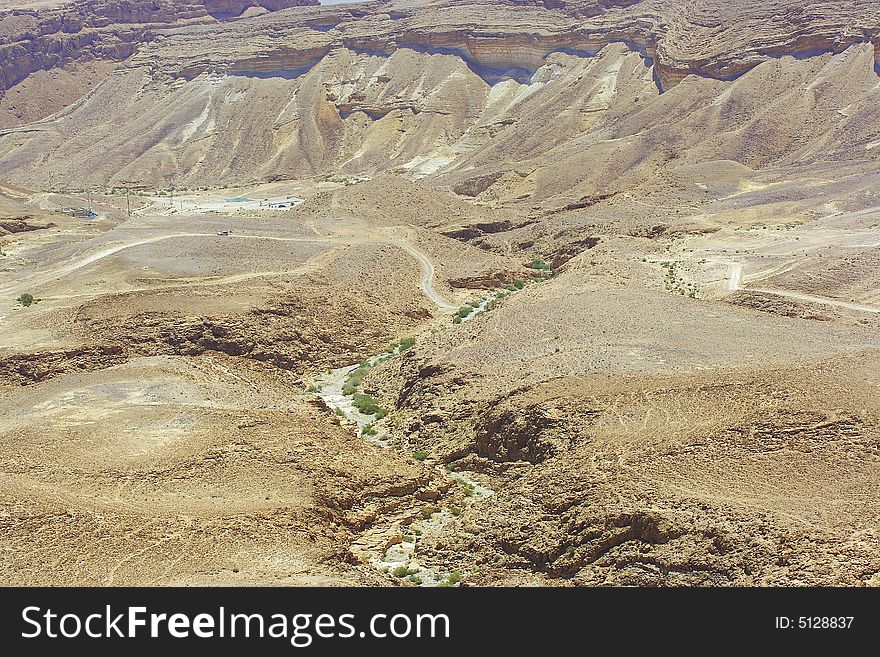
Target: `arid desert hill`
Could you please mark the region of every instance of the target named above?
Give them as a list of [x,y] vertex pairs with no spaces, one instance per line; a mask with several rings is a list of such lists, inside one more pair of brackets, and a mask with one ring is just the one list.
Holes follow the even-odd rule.
[[0,2],[0,547],[8,557],[1,584],[645,585],[879,585],[880,572],[880,9],[869,0],[395,0],[321,6],[318,2],[58,2]]
[[[607,4],[557,3],[550,8],[532,3],[423,3],[418,6],[371,3],[339,7],[300,7],[230,20],[211,19],[153,29],[128,53],[69,55],[69,66],[83,67],[93,88],[61,111],[35,123],[7,129],[0,137],[0,176],[28,186],[65,188],[110,187],[128,179],[159,187],[173,176],[181,186],[200,187],[287,179],[397,172],[510,202],[528,196],[528,202],[560,207],[630,188],[666,183],[655,175],[698,163],[733,160],[753,169],[810,164],[827,160],[863,161],[873,171],[878,151],[876,13],[869,4],[814,3],[800,12],[785,3],[672,2]],[[27,97],[28,78],[7,80],[4,98]],[[798,24],[804,35],[794,37],[784,20]]]

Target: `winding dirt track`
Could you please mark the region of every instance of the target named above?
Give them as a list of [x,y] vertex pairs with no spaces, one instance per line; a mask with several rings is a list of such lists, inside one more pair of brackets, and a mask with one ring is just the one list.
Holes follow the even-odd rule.
[[435,268],[428,256],[403,240],[389,240],[389,242],[405,250],[418,260],[422,268],[423,276],[420,286],[424,294],[434,303],[443,310],[454,310],[458,307],[451,304],[439,294],[433,286],[435,274]]
[[851,303],[825,297],[803,294],[789,291],[770,288],[746,287],[741,287],[742,290],[784,297],[803,301],[848,309],[856,311],[872,313],[880,313],[880,308],[861,304]]
[[[283,237],[237,234],[221,237],[213,233],[172,233],[116,244],[49,271],[0,287],[0,296],[15,293],[25,288],[33,289],[52,282],[103,259],[132,248],[177,238],[241,239],[312,243],[335,243],[349,246],[360,243],[377,242],[388,243],[403,249],[417,260],[422,270],[421,290],[429,300],[443,310],[450,310],[456,307],[448,302],[434,287],[435,268],[428,255],[404,240],[373,236],[345,238],[323,237]],[[290,270],[271,272],[252,272],[225,277],[173,285],[121,291],[126,292],[187,287],[194,285],[214,285],[235,282],[255,277],[305,273],[328,263],[328,254],[324,253],[312,258],[301,267]],[[335,249],[330,251],[336,257]]]
[[743,285],[743,268],[741,264],[736,262],[728,262],[729,271],[728,290],[735,292],[741,290],[783,297],[813,303],[843,308],[860,312],[880,313],[880,308],[863,304],[848,302],[828,297],[805,294],[783,289],[762,287],[755,287],[749,282],[762,280],[792,268],[797,264],[791,263],[747,276],[747,281]]
[[278,270],[266,270],[219,276],[209,276],[189,278],[177,278],[175,283],[134,287],[111,292],[99,291],[43,296],[43,300],[60,300],[86,298],[117,294],[128,294],[142,292],[160,292],[178,289],[187,289],[228,285],[261,278],[276,278],[284,276],[296,276],[315,272],[328,265],[338,258],[347,249],[349,245],[338,245],[309,259],[301,265],[290,269]]
[[[758,281],[779,273],[787,268],[794,267],[791,263],[744,277],[742,264],[735,261],[715,259],[709,259],[708,262],[727,266],[728,272],[726,288],[727,292],[747,291],[788,298],[801,301],[843,308],[860,312],[880,314],[880,308],[868,305],[849,302],[827,297],[805,294],[777,288],[755,287],[751,285],[749,281]],[[685,262],[684,260],[668,259],[649,260],[653,263],[672,262]]]

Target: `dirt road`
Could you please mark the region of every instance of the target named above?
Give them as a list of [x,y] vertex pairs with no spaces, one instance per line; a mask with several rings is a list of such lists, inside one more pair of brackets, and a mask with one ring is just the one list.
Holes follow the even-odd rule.
[[[805,294],[782,289],[765,287],[753,287],[749,281],[759,281],[786,270],[792,268],[795,264],[789,263],[744,277],[742,263],[734,261],[717,259],[708,259],[707,262],[724,265],[728,268],[726,290],[730,292],[748,291],[783,297],[801,301],[843,308],[861,312],[880,313],[880,308],[863,304],[847,302],[832,298]],[[667,259],[649,260],[653,263],[674,262],[685,262],[685,260]]]
[[[0,297],[13,296],[25,291],[30,291],[59,279],[74,272],[125,250],[171,239],[182,238],[241,239],[292,242],[315,243],[334,243],[351,246],[358,243],[377,242],[390,243],[403,249],[417,260],[422,270],[421,290],[429,300],[443,310],[449,310],[457,308],[445,299],[434,287],[435,268],[428,255],[419,250],[404,240],[377,236],[351,237],[289,237],[236,234],[221,237],[213,233],[194,233],[187,232],[166,234],[115,244],[56,268],[0,287]],[[303,267],[288,271],[245,273],[219,279],[211,279],[204,281],[205,285],[228,283],[268,275],[282,275],[314,269],[319,263],[326,264],[319,256],[306,263]],[[190,282],[166,287],[183,287],[195,284]]]

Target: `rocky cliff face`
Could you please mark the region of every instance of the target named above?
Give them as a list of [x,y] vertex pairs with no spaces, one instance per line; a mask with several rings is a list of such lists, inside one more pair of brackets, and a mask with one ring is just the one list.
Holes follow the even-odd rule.
[[[858,43],[880,43],[880,7],[870,0],[815,1],[773,0],[758,3],[752,0],[506,0],[443,0],[418,7],[392,1],[291,12],[242,26],[219,25],[185,34],[177,32],[164,49],[164,63],[189,56],[187,48],[212,49],[225,40],[228,47],[201,61],[205,68],[242,66],[256,50],[266,64],[279,56],[312,63],[317,55],[308,42],[299,45],[303,29],[324,33],[323,54],[334,46],[388,54],[399,48],[427,49],[458,54],[475,65],[495,70],[537,70],[550,53],[562,51],[594,54],[611,42],[624,42],[654,63],[657,82],[665,91],[690,74],[730,80],[770,58],[787,55],[807,56],[825,52],[839,53]],[[195,23],[208,23],[306,5],[318,5],[318,0],[210,0],[203,2],[164,0],[148,3],[103,0],[99,2],[71,2],[49,10],[18,9],[0,10],[0,90],[6,90],[34,71],[88,58],[127,58],[142,43],[160,38],[160,30]],[[241,38],[268,28],[276,46]]]
[[[833,152],[834,158],[875,158],[877,59],[880,9],[866,0],[833,2],[682,0],[602,1],[443,0],[431,3],[388,2],[269,11],[298,2],[260,3],[255,14],[249,2],[182,4],[159,3],[136,11],[117,1],[91,7],[94,13],[64,18],[78,3],[48,12],[8,12],[0,18],[24,36],[0,50],[8,98],[34,99],[36,78],[89,58],[126,61],[82,102],[68,104],[82,82],[111,72],[87,68],[65,72],[74,90],[48,99],[68,107],[52,121],[0,136],[0,175],[31,185],[45,185],[48,177],[67,185],[106,185],[124,177],[155,183],[171,173],[196,185],[240,183],[270,179],[391,171],[438,176],[452,188],[468,188],[470,179],[490,181],[479,192],[494,197],[559,198],[558,208],[647,178],[638,173],[674,160],[679,164],[731,159],[751,167],[813,160]],[[551,175],[531,162],[538,155],[555,162]],[[720,127],[736,124],[736,136]],[[35,67],[42,70],[14,84]],[[245,20],[216,20],[244,14]],[[783,118],[796,110],[798,121]]]
[[[274,11],[300,5],[317,5],[319,0],[209,0],[205,2],[186,2],[182,0],[157,0],[145,3],[122,0],[100,0],[96,2],[79,0],[58,5],[47,10],[13,6],[6,8],[0,2],[0,101],[6,92],[36,73],[99,60],[119,63],[131,56],[141,44],[157,37],[164,29],[193,23],[229,20],[258,11]],[[62,108],[47,97],[42,103],[46,110],[43,116]],[[33,110],[22,115],[20,122],[41,119],[40,112]],[[86,67],[93,77],[97,72],[94,67]]]
[[768,59],[785,55],[806,56],[823,52],[842,52],[854,44],[880,41],[880,7],[869,0],[843,0],[838,2],[827,0],[770,0],[763,2],[744,0],[548,0],[505,0],[502,4],[527,8],[537,7],[564,16],[575,24],[575,32],[583,39],[600,43],[615,39],[630,40],[656,61],[658,80],[664,88],[670,88],[692,73],[720,79],[732,79]]

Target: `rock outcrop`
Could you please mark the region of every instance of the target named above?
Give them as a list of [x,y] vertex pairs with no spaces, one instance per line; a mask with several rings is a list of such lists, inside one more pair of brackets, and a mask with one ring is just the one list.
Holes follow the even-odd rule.
[[[690,73],[729,81],[769,59],[789,55],[801,57],[827,52],[839,53],[858,43],[880,43],[880,9],[869,0],[817,1],[806,3],[784,0],[769,2],[707,0],[696,3],[683,0],[647,0],[628,2],[563,1],[558,2],[449,0],[417,8],[397,7],[393,1],[358,9],[329,7],[315,12],[284,12],[264,22],[276,39],[276,47],[239,40],[234,43],[239,50],[259,49],[261,58],[271,61],[276,53],[311,49],[297,44],[302,26],[325,34],[327,46],[388,55],[400,48],[457,54],[490,77],[511,72],[528,75],[543,65],[548,54],[561,51],[592,55],[614,42],[624,43],[655,65],[656,81],[663,90],[672,88]],[[255,26],[218,26],[226,35]]]
[[[652,181],[657,168],[730,160],[754,169],[776,164],[877,157],[877,40],[880,33],[880,10],[866,0],[814,3],[734,1],[547,2],[451,0],[420,5],[392,2],[331,6],[285,6],[298,3],[259,3],[260,10],[236,14],[250,3],[175,5],[178,14],[142,15],[104,9],[116,22],[80,17],[69,24],[51,12],[7,12],[1,19],[20,36],[0,51],[8,98],[40,93],[26,88],[33,77],[68,70],[70,92],[38,103],[47,113],[57,102],[67,106],[55,119],[0,132],[0,177],[43,188],[49,179],[67,188],[111,186],[126,178],[156,185],[170,175],[193,186],[243,184],[266,180],[403,173],[415,178],[431,176],[443,186],[488,203],[530,200],[540,216],[571,213],[616,201],[623,189]],[[106,76],[84,99],[69,105],[63,98],[76,97],[97,77]],[[98,71],[88,63],[123,60],[121,65]],[[28,53],[39,42],[41,58]],[[575,253],[560,253],[560,264]]]
[[[112,0],[87,1],[75,0],[47,9],[23,7],[4,10],[0,4],[0,101],[5,93],[35,73],[98,60],[118,63],[130,57],[141,44],[157,38],[165,30],[195,23],[224,21],[250,15],[256,10],[266,12],[301,5],[317,5],[319,0],[208,0],[204,2],[177,0],[157,0],[147,3]],[[48,99],[44,101],[45,112],[31,111],[20,117],[22,122],[36,120],[62,107]],[[87,70],[92,77],[96,72],[92,67]]]
[[[318,5],[318,0],[210,0],[203,2],[164,0],[148,3],[103,0],[99,2],[74,1],[46,10],[22,8],[0,11],[0,92],[7,90],[37,71],[93,59],[126,60],[145,42],[163,42],[163,47],[153,55],[161,58],[165,69],[193,75],[202,70],[290,70],[313,64],[335,47],[388,55],[401,48],[458,54],[489,77],[514,71],[527,76],[542,66],[548,54],[561,51],[594,54],[613,41],[625,43],[655,64],[655,79],[662,89],[670,89],[690,74],[730,80],[768,59],[786,55],[805,56],[825,52],[840,53],[856,43],[880,43],[880,10],[871,0],[815,1],[806,4],[792,0],[765,2],[708,0],[696,3],[683,0],[557,0],[553,2],[510,0],[489,3],[478,0],[448,0],[416,8],[391,1],[363,6],[317,8],[312,11],[281,11],[279,16],[238,26],[218,24],[227,20],[308,5]],[[174,30],[167,42],[163,38],[172,28],[205,23],[193,32]],[[183,65],[169,68],[169,62],[179,58]]]

